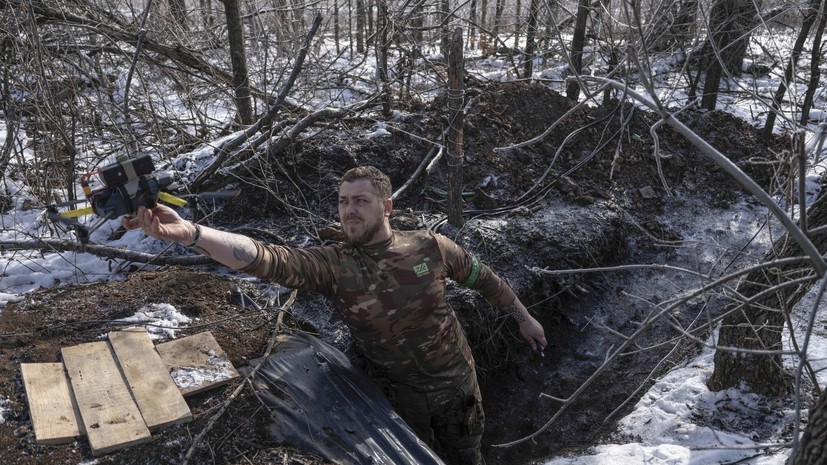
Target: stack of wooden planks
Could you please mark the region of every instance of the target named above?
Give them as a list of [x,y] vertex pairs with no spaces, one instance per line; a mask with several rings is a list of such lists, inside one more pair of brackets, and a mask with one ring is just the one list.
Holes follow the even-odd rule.
[[206,332],[154,345],[148,333],[142,327],[108,333],[108,341],[95,341],[61,349],[62,362],[20,364],[36,440],[39,444],[59,444],[73,441],[78,436],[87,436],[94,456],[98,456],[151,440],[151,433],[171,425],[189,422],[192,416],[184,397],[226,383],[239,375],[211,334]]

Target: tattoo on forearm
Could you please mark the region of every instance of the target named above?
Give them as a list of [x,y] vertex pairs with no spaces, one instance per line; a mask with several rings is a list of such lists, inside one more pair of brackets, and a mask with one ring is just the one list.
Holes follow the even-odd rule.
[[227,240],[228,244],[232,247],[232,254],[235,259],[244,263],[249,264],[253,262],[255,258],[255,254],[250,249],[250,242],[243,239],[238,239],[232,238]]
[[516,304],[512,304],[504,310],[509,314],[519,323],[523,323],[526,319],[525,315],[517,308]]

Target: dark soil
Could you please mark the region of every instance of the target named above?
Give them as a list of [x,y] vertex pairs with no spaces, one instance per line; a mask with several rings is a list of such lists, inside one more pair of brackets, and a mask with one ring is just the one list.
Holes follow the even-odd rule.
[[[475,296],[452,288],[451,303],[466,324],[480,369],[487,415],[485,453],[488,464],[524,464],[591,443],[611,428],[602,421],[635,391],[665,354],[656,350],[628,358],[595,383],[563,417],[536,439],[506,448],[492,446],[532,434],[552,416],[559,405],[539,393],[571,393],[597,366],[612,337],[588,332],[581,323],[583,308],[607,307],[618,290],[606,277],[580,276],[541,277],[526,271],[526,266],[568,268],[637,262],[665,253],[662,244],[681,239],[681,231],[659,221],[658,214],[681,203],[665,195],[664,182],[683,199],[696,199],[709,208],[725,209],[742,195],[740,187],[667,126],[658,131],[662,153],[660,172],[652,154],[653,143],[649,131],[657,116],[617,104],[576,112],[538,144],[496,152],[492,149],[536,137],[572,107],[567,99],[541,86],[507,82],[474,89],[480,100],[467,116],[464,180],[469,218],[478,218],[460,231],[439,221],[446,185],[444,164],[397,198],[393,225],[405,229],[433,226],[470,248],[510,282],[546,328],[551,344],[543,360],[531,355],[511,323],[477,308],[484,307]],[[192,269],[161,266],[130,273],[124,281],[40,290],[1,310],[0,321],[0,397],[11,399],[10,411],[0,429],[0,462],[7,464],[77,464],[93,458],[84,438],[70,445],[42,446],[35,444],[19,367],[20,363],[57,361],[61,347],[97,340],[118,326],[111,321],[131,315],[148,303],[168,303],[196,320],[188,333],[210,330],[237,368],[262,354],[275,328],[275,306],[260,310],[241,307],[230,299],[235,284],[262,302],[269,287],[215,267]],[[404,185],[430,148],[424,139],[433,139],[442,131],[444,120],[439,102],[396,119],[391,137],[365,138],[373,126],[350,121],[347,130],[329,131],[297,145],[276,160],[268,192],[248,190],[209,217],[214,226],[242,230],[261,239],[296,245],[316,242],[336,225],[334,193],[340,173],[359,164],[374,164],[389,173],[395,186]],[[246,387],[206,436],[190,463],[253,464],[314,464],[322,461],[274,442],[266,435],[270,415]],[[719,112],[686,112],[680,118],[764,186],[771,182],[774,152],[750,125]],[[156,433],[151,442],[98,458],[98,463],[180,463],[195,438],[238,386],[233,384],[189,398],[194,421]],[[313,328],[345,350],[351,350],[328,306],[317,296],[299,295],[295,317],[286,319],[287,327]],[[608,324],[617,331],[626,331],[633,316],[618,307]],[[583,232],[573,234],[559,233],[567,217]],[[675,357],[693,350],[689,345]]]

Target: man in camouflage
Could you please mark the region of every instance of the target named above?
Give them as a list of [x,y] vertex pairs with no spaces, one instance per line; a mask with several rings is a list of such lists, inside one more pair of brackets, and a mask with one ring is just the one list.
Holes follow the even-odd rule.
[[518,322],[521,333],[534,350],[547,344],[542,326],[528,312],[509,286],[486,266],[448,238],[429,231],[398,231],[390,229],[389,218],[392,208],[390,180],[374,167],[357,167],[343,174],[339,190],[339,215],[346,241],[340,244],[302,248],[294,248],[264,244],[242,235],[224,232],[185,221],[173,210],[164,206],[140,210],[135,218],[124,218],[126,229],[142,228],[147,235],[163,240],[178,241],[230,267],[292,288],[317,291],[328,297],[338,310],[368,362],[368,370],[400,414],[424,442],[439,452],[446,463],[461,465],[482,464],[480,445],[484,424],[484,414],[471,350],[457,317],[445,301],[446,279],[450,278],[464,286],[476,290],[494,306],[510,313]]

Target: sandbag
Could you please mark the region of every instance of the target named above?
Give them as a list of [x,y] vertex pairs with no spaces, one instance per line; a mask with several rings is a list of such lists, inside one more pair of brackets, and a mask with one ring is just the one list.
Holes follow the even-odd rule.
[[444,465],[443,461],[419,439],[393,408],[379,389],[369,377],[352,365],[349,359],[338,349],[306,333],[280,335],[272,354],[255,375],[254,384],[257,396],[270,408],[271,420],[270,431],[275,443],[290,445],[315,454],[329,461],[345,465],[397,465],[401,464]]

